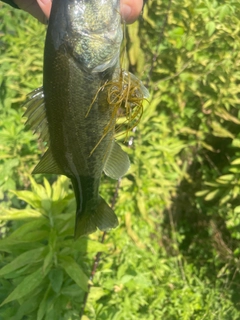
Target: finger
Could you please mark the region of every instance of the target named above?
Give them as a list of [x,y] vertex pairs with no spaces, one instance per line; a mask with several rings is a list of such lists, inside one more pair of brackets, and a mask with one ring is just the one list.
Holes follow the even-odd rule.
[[18,6],[18,7],[34,16],[36,18],[41,22],[46,22],[46,19],[44,14],[40,8],[36,0],[14,0],[14,1]]
[[[143,5],[143,0],[121,0],[121,14],[124,20],[128,23],[132,23],[137,19],[141,12]],[[51,9],[52,1],[50,0],[37,0],[39,6],[42,10],[48,20],[49,18]]]
[[49,19],[52,3],[52,1],[50,0],[37,0],[38,5],[46,17],[48,19]]
[[121,4],[120,9],[123,20],[127,23],[132,23],[137,19],[141,12],[143,5],[143,0],[121,0]]

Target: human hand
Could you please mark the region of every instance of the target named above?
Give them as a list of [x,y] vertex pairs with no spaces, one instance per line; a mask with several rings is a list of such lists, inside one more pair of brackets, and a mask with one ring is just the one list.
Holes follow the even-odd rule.
[[[20,8],[23,10],[28,12],[36,18],[42,23],[46,23],[49,18],[51,9],[52,1],[50,0],[14,0],[14,1],[18,6]],[[138,17],[139,16],[143,6],[143,0],[120,0],[120,7],[121,13],[123,20],[127,23],[133,23]]]

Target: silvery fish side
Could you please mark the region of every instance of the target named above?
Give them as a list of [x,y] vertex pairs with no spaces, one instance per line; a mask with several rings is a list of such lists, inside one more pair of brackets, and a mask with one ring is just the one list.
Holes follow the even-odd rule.
[[75,238],[92,233],[98,228],[104,232],[118,226],[118,220],[114,212],[99,195],[100,178],[103,171],[112,178],[117,179],[126,173],[130,165],[128,156],[114,140],[114,130],[116,119],[116,115],[107,99],[107,91],[103,84],[118,78],[119,74],[119,57],[122,38],[121,20],[119,12],[119,0],[53,0],[52,9],[45,43],[43,87],[30,94],[26,104],[27,110],[25,115],[29,118],[27,122],[34,130],[40,130],[43,138],[48,139],[48,149],[32,173],[52,173],[65,175],[71,179],[75,194],[77,204],[75,234]]

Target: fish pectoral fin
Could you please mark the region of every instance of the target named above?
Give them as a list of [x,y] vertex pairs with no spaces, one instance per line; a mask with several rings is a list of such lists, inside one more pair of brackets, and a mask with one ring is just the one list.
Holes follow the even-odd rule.
[[27,108],[23,116],[28,118],[25,124],[25,125],[29,125],[31,129],[35,132],[39,132],[40,136],[41,137],[43,141],[49,142],[49,137],[48,124],[46,116],[45,105],[43,89],[44,88],[40,87],[29,94],[26,101],[23,106]]
[[99,199],[98,203],[95,209],[90,208],[86,208],[85,212],[77,212],[75,230],[75,240],[81,236],[87,235],[94,232],[98,229],[102,231],[108,231],[118,226],[118,220],[116,215],[114,212],[101,196]]
[[54,158],[50,148],[44,153],[44,154],[40,161],[34,169],[32,173],[33,174],[45,173],[46,174],[64,174],[64,173],[59,167]]
[[112,141],[111,149],[110,150],[105,163],[104,166],[103,170],[105,174],[113,179],[118,179],[122,177],[128,170],[130,166],[130,162],[127,153],[123,151],[121,147],[114,141]]

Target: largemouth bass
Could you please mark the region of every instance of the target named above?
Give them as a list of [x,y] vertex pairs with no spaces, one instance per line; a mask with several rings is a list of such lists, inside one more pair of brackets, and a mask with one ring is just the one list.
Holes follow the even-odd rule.
[[118,226],[118,220],[114,212],[99,194],[99,187],[102,172],[115,179],[119,178],[126,173],[130,165],[128,156],[114,140],[115,126],[117,114],[116,109],[109,101],[109,87],[105,83],[113,83],[120,75],[119,59],[122,34],[119,0],[53,0],[51,13],[46,37],[44,57],[43,87],[36,90],[30,94],[26,104],[27,110],[25,114],[28,118],[27,122],[35,131],[40,129],[42,139],[48,141],[48,149],[34,170],[33,174],[40,173],[63,174],[71,179],[77,203],[75,231],[75,238],[92,233],[98,229],[106,231]]

